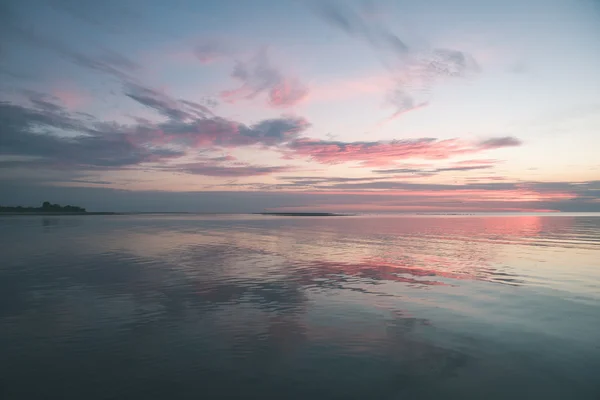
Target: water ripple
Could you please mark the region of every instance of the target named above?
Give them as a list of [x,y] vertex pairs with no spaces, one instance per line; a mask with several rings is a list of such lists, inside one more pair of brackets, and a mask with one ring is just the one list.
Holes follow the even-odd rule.
[[489,398],[593,399],[598,396],[594,372],[600,369],[600,348],[596,339],[600,324],[600,218],[592,216],[407,217],[403,216],[293,219],[256,216],[121,216],[117,217],[46,217],[0,218],[0,241],[4,244],[0,269],[0,343],[8,343],[0,368],[4,398],[291,398],[473,398],[473,393]]

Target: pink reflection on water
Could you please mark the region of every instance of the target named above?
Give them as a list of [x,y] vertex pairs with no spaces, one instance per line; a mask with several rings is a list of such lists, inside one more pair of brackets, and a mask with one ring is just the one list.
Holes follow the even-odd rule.
[[301,237],[306,233],[314,236],[295,240],[303,243],[317,241],[324,246],[295,247],[295,253],[292,258],[304,265],[303,277],[310,280],[321,279],[333,279],[341,275],[359,279],[407,283],[413,285],[452,285],[451,280],[474,280],[516,285],[525,283],[511,264],[543,253],[545,240],[569,229],[573,222],[571,217],[551,218],[530,215],[528,216],[490,217],[358,218],[341,219],[331,223],[320,221],[323,229],[315,227],[318,233],[299,230],[294,234]]

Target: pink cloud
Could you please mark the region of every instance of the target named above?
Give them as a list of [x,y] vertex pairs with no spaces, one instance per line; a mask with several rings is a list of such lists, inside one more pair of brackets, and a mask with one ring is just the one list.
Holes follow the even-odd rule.
[[286,117],[264,120],[250,126],[234,121],[217,117],[184,121],[170,121],[159,124],[139,127],[128,134],[131,140],[140,144],[146,143],[157,146],[170,144],[181,145],[192,148],[211,148],[215,147],[228,148],[250,146],[254,145],[271,146],[285,143],[294,139],[302,132],[310,126],[309,122],[305,119],[300,117]]
[[354,79],[321,84],[317,84],[311,85],[309,94],[306,101],[313,102],[328,102],[337,100],[341,100],[358,97],[370,94],[384,94],[393,83],[393,81],[389,75],[378,75],[371,75]]
[[275,107],[286,107],[295,105],[304,99],[308,93],[307,87],[303,85],[295,78],[284,78],[269,91],[269,104]]
[[458,139],[439,140],[434,138],[425,138],[398,140],[387,142],[342,142],[303,138],[298,139],[289,144],[288,155],[293,156],[310,158],[324,164],[333,164],[349,162],[359,162],[364,166],[378,166],[393,165],[396,161],[410,159],[423,159],[434,160],[447,159],[458,155],[478,153],[484,150],[517,145],[521,143],[518,139],[510,137],[493,138],[480,142],[470,142]]
[[306,97],[308,93],[308,88],[304,85],[295,77],[284,76],[280,70],[271,65],[266,48],[263,48],[248,61],[237,61],[232,72],[231,76],[242,84],[238,88],[229,90],[222,91],[220,96],[222,100],[230,103],[234,103],[240,100],[251,100],[265,94],[267,98],[267,104],[273,107],[288,107],[296,105]]
[[69,88],[65,87],[61,87],[53,90],[52,95],[60,100],[60,102],[70,109],[76,109],[81,107],[88,103],[91,99],[91,97],[80,90],[76,90]]

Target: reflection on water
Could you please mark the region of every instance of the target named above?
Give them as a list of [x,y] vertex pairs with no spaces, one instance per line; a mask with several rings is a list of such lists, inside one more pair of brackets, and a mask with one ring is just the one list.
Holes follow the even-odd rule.
[[600,394],[596,376],[600,366],[600,216],[389,217],[297,218],[255,216],[124,216],[0,217],[0,240],[3,244],[0,267],[0,343],[5,343],[0,371],[1,398],[107,399],[112,398],[330,398],[349,399],[382,398],[597,399]]

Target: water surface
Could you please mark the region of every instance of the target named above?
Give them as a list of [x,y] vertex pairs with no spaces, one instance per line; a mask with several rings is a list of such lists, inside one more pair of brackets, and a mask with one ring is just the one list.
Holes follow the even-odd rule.
[[128,216],[0,216],[0,398],[5,399],[309,399],[600,399],[600,217],[592,215],[303,217],[259,216],[132,215]]

